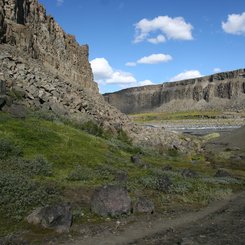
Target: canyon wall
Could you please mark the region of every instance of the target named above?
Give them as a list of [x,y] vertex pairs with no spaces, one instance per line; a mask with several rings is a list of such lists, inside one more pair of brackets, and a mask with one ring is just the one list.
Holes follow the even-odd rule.
[[123,130],[136,145],[165,149],[173,148],[189,152],[189,149],[195,149],[196,143],[179,136],[178,134],[155,128],[147,128],[134,124],[128,117],[113,106],[106,102],[101,94],[99,94],[97,85],[94,81],[92,72],[88,58],[88,45],[81,46],[76,42],[74,37],[65,33],[62,29],[51,16],[47,16],[44,7],[39,4],[37,0],[0,0],[0,110],[21,118],[25,117],[25,111],[41,111],[44,115],[55,114],[60,117],[82,123],[92,121],[101,127],[113,133],[115,136]]
[[221,110],[240,110],[245,109],[245,69],[242,69],[233,71],[220,73],[209,76],[175,82],[132,88],[126,89],[113,93],[103,94],[106,101],[126,114],[134,113],[138,113],[150,111],[161,111],[196,110],[214,109]]
[[74,36],[66,34],[53,17],[46,15],[46,12],[43,6],[39,4],[37,0],[0,0],[0,43],[4,43],[9,44],[15,47],[19,53],[27,52],[32,58],[37,59],[42,62],[44,66],[56,73],[63,76],[73,82],[79,84],[84,87],[98,91],[97,85],[93,80],[93,74],[88,59],[88,46],[84,45],[80,46],[75,40]]

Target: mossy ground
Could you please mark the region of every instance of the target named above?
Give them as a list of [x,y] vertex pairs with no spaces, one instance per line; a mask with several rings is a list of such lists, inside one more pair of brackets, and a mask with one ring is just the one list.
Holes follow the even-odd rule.
[[190,111],[184,112],[186,111],[183,111],[179,112],[151,112],[147,113],[133,114],[129,116],[134,120],[134,121],[143,123],[144,122],[158,122],[164,120],[176,120],[195,119],[213,119],[217,117],[218,116],[222,115],[222,112],[218,111]]
[[[123,133],[117,138],[93,128],[90,132],[95,132],[98,136],[87,133],[89,126],[79,128],[70,123],[65,123],[60,120],[47,120],[34,116],[29,116],[25,119],[16,119],[5,113],[0,113],[0,163],[1,167],[0,180],[1,189],[0,212],[0,237],[29,227],[25,222],[25,217],[33,208],[55,202],[68,201],[73,205],[74,219],[75,224],[94,222],[100,222],[104,220],[90,213],[89,200],[94,189],[98,186],[111,183],[117,183],[116,176],[121,171],[128,173],[127,187],[133,200],[140,196],[147,196],[154,201],[157,213],[182,204],[201,206],[206,204],[211,200],[224,197],[234,189],[243,188],[243,181],[232,178],[218,179],[213,177],[216,170],[207,162],[202,154],[187,156],[177,152],[158,152],[132,146]],[[167,175],[173,183],[167,192],[159,192],[156,187],[156,179]],[[185,178],[180,174],[183,168],[189,168],[199,173],[198,178]],[[130,161],[130,156],[140,152],[144,165],[136,165]],[[173,171],[164,171],[163,167],[168,164],[173,167]],[[235,171],[243,171],[241,168]]]

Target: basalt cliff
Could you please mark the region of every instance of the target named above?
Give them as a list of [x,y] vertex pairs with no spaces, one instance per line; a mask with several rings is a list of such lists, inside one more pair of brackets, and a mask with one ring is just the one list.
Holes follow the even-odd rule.
[[178,135],[158,129],[144,129],[132,123],[128,117],[117,109],[109,104],[104,100],[103,96],[99,94],[97,85],[94,81],[92,72],[88,57],[89,54],[88,45],[79,45],[73,36],[66,34],[53,17],[47,15],[44,7],[35,0],[0,0],[0,110],[8,112],[14,111],[20,112],[22,106],[31,110],[44,111],[50,111],[60,116],[81,122],[91,120],[103,128],[116,134],[122,130],[137,144],[151,146],[176,147],[180,149],[186,149],[191,142],[180,138]]
[[120,110],[124,113],[128,114],[133,113],[138,113],[150,111],[177,111],[200,110],[245,110],[245,69],[241,69],[233,71],[220,73],[209,76],[175,82],[132,88],[122,90],[114,93],[104,94],[104,97],[106,101]]

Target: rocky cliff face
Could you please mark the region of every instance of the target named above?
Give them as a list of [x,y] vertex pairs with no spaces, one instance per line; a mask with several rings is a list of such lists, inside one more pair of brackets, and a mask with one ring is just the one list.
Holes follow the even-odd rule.
[[193,79],[176,82],[133,88],[126,89],[121,91],[104,95],[105,100],[123,112],[128,114],[131,113],[136,113],[157,110],[162,111],[169,110],[173,111],[182,110],[205,109],[224,109],[237,110],[245,108],[245,69],[241,69],[235,71],[220,73],[209,76]]
[[46,15],[46,12],[42,5],[39,4],[37,0],[0,0],[0,43],[6,43],[15,46],[19,52],[28,52],[32,58],[37,59],[42,62],[44,66],[56,73],[63,76],[73,82],[84,87],[99,91],[97,90],[97,84],[93,81],[93,77],[89,62],[88,61],[88,46],[86,45],[80,46],[75,40],[74,36],[66,34],[53,18],[53,17]]
[[155,128],[142,128],[131,122],[127,116],[106,102],[102,96],[98,92],[97,85],[93,80],[93,74],[88,59],[88,46],[81,46],[75,41],[74,37],[67,35],[52,17],[46,15],[45,10],[36,0],[0,0],[0,110],[8,112],[21,110],[21,107],[45,111],[50,111],[61,116],[72,118],[80,122],[91,120],[106,129],[116,134],[122,130],[137,144],[162,148],[177,148],[184,151],[189,147],[193,148],[193,142],[181,138],[176,134]]
[[16,101],[16,97],[20,99],[18,102],[35,109],[47,111],[51,111],[62,116],[77,118],[79,120],[93,120],[106,128],[115,131],[130,120],[126,116],[105,102],[99,93],[97,85],[94,81],[90,64],[88,60],[88,45],[80,46],[72,35],[67,35],[51,16],[47,16],[44,7],[39,4],[37,0],[0,0],[0,72],[1,88],[6,87],[5,92],[9,95],[7,101],[3,102],[6,97],[1,89],[1,103],[0,108],[6,105],[2,110],[7,110],[7,106]]

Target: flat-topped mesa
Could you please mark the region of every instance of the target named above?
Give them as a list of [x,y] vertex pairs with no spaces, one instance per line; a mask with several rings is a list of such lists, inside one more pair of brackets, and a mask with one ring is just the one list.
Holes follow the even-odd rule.
[[161,111],[196,110],[214,109],[225,110],[223,109],[236,110],[245,109],[245,69],[238,70],[219,73],[209,76],[175,82],[164,83],[159,85],[153,85],[126,89],[113,93],[104,94],[105,100],[123,112],[128,114],[133,113],[137,113],[156,110]]
[[39,4],[37,0],[0,0],[0,43],[4,43],[14,45],[21,52],[26,52],[32,56],[30,57],[37,59],[42,62],[45,67],[55,74],[56,73],[63,76],[71,82],[94,91],[98,92],[97,84],[93,80],[93,74],[88,59],[88,46],[84,45],[80,46],[72,35],[66,34],[63,30],[51,16],[47,16],[44,7]]

